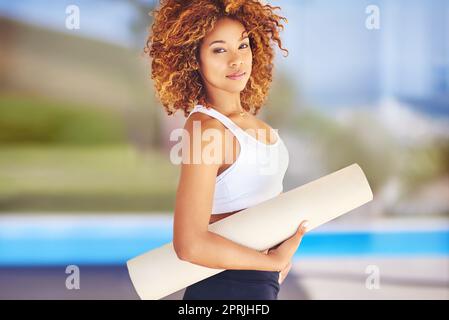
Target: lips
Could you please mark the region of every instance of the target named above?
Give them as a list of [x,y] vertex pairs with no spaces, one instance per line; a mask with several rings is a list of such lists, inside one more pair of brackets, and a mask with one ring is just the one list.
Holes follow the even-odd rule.
[[229,74],[225,77],[237,77],[242,76],[246,73],[242,71],[238,71],[231,74]]
[[225,76],[231,79],[238,79],[242,77],[242,76],[246,74],[246,72],[238,72]]

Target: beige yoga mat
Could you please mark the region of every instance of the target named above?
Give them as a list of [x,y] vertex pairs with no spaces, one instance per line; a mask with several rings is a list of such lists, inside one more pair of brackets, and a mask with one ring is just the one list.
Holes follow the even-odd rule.
[[[273,247],[293,235],[302,220],[309,220],[307,232],[374,199],[368,182],[361,168],[354,164],[289,191],[209,225],[209,230],[242,245],[261,251]],[[127,261],[127,266],[132,283],[141,299],[159,299],[225,270],[205,267],[178,259],[171,242]]]

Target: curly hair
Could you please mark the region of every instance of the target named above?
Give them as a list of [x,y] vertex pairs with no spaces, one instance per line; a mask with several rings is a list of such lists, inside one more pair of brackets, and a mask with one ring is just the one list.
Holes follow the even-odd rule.
[[281,20],[287,22],[286,18],[275,14],[273,10],[281,8],[263,4],[258,0],[161,0],[159,10],[154,10],[152,14],[154,18],[143,52],[150,57],[151,63],[151,77],[154,81],[156,94],[169,116],[179,109],[184,110],[184,117],[188,116],[192,108],[198,103],[211,108],[205,98],[205,88],[198,70],[199,60],[199,50],[202,40],[220,18],[225,17],[234,19],[242,23],[249,36],[253,59],[252,72],[247,84],[240,94],[242,107],[255,115],[265,102],[272,79],[274,52],[272,44],[276,42],[280,49],[288,53],[288,50],[282,47],[279,31],[284,29]]

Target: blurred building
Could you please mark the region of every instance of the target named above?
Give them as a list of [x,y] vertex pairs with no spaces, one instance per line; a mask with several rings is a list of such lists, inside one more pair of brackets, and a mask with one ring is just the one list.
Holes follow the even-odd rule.
[[[290,52],[289,58],[278,57],[278,62],[295,75],[297,85],[305,96],[324,108],[343,106],[374,105],[382,98],[393,97],[422,102],[421,110],[428,113],[449,116],[449,2],[442,0],[421,1],[389,0],[377,0],[371,1],[349,0],[335,2],[323,0],[311,1],[276,1],[289,20],[285,30],[285,44]],[[378,7],[379,29],[370,29],[365,25],[373,12],[366,9],[373,5]]]

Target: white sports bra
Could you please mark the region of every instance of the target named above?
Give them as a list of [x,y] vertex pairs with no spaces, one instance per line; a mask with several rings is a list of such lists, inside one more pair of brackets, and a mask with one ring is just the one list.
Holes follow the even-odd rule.
[[202,105],[196,105],[189,114],[189,116],[196,112],[202,112],[220,121],[237,138],[240,145],[240,152],[237,158],[231,166],[217,176],[216,179],[212,214],[216,214],[241,210],[250,207],[274,197],[283,192],[283,179],[289,163],[289,155],[288,150],[277,132],[276,133],[277,139],[275,143],[271,144],[266,144],[255,138],[238,126],[228,117],[213,108],[208,109]]

